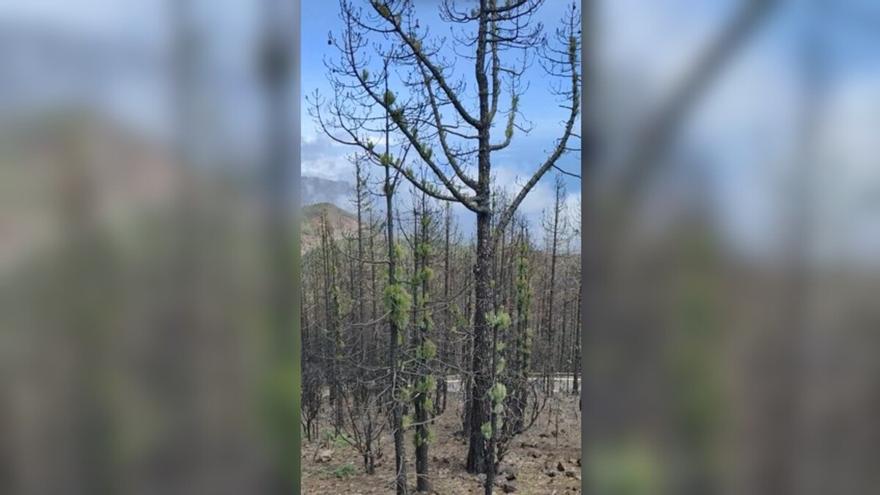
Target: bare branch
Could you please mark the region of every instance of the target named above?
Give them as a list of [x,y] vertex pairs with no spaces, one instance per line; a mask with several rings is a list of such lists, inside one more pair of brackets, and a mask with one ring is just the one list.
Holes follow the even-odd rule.
[[568,94],[570,101],[570,111],[562,136],[557,142],[556,147],[505,209],[496,225],[493,244],[500,238],[517,209],[527,195],[541,179],[546,172],[555,166],[557,161],[567,150],[566,144],[573,133],[574,125],[578,117],[580,105],[579,86],[579,58],[580,46],[579,38],[576,34],[580,24],[580,17],[573,3],[567,27],[558,32],[558,37],[563,39],[567,38],[568,50],[567,70],[570,80],[571,88]]

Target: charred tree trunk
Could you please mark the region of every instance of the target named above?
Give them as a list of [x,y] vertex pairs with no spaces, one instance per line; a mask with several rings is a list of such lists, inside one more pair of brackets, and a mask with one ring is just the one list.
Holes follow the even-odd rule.
[[452,304],[449,293],[450,267],[450,244],[451,210],[449,204],[445,207],[444,222],[444,268],[443,295],[445,307],[443,321],[444,325],[440,332],[440,350],[439,354],[440,368],[440,375],[437,381],[437,385],[435,401],[435,414],[441,414],[446,410],[447,392],[447,365],[449,358],[449,334],[451,331],[452,323],[451,312],[450,308]]
[[429,338],[430,316],[428,304],[430,270],[428,266],[430,250],[429,243],[429,232],[430,218],[427,211],[425,199],[423,196],[420,215],[416,215],[416,225],[420,229],[416,231],[414,257],[416,261],[414,277],[418,284],[414,293],[417,301],[415,306],[419,312],[419,320],[414,329],[414,340],[416,359],[416,382],[414,402],[415,430],[414,438],[416,459],[417,491],[427,493],[432,492],[429,474],[428,449],[429,445],[429,395],[431,391],[428,361],[436,350]]
[[[394,233],[394,212],[393,197],[396,183],[391,176],[391,163],[389,138],[390,118],[386,111],[385,118],[385,135],[384,192],[386,200],[386,221],[388,268],[388,276],[386,292],[386,298],[392,305],[399,304],[396,310],[392,308],[389,324],[389,368],[391,372],[391,416],[395,454],[395,489],[396,495],[408,495],[406,459],[402,415],[402,403],[399,397],[400,380],[399,349],[402,338],[401,322],[403,322],[403,310],[398,301],[394,301],[394,293],[395,289],[402,291],[396,276],[397,264],[397,249]],[[387,77],[388,73],[386,64],[384,75],[386,93],[388,90]]]
[[491,283],[490,277],[492,268],[491,223],[491,213],[483,212],[477,214],[477,253],[474,268],[475,295],[474,308],[474,327],[472,357],[472,381],[470,401],[469,436],[469,447],[466,466],[468,473],[485,473],[488,467],[488,447],[481,429],[483,424],[489,421],[489,408],[487,396],[491,384],[485,359],[490,356],[489,327],[486,316],[489,312],[493,311]]

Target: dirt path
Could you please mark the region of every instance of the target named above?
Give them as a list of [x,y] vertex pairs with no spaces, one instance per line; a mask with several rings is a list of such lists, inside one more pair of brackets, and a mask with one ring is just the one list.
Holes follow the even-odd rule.
[[[500,477],[514,493],[529,495],[580,494],[580,420],[577,398],[566,394],[558,394],[558,436],[556,416],[550,403],[532,429],[515,439],[510,453],[502,464],[502,470],[513,474]],[[325,441],[302,444],[302,493],[309,495],[339,494],[354,495],[383,494],[393,493],[393,445],[389,434],[382,441],[383,456],[378,460],[375,475],[366,475],[363,470],[361,458],[355,450],[341,442]],[[446,412],[437,418],[435,423],[436,441],[430,448],[430,472],[435,493],[441,495],[483,494],[479,477],[467,473],[464,468],[467,446],[466,439],[455,434],[460,429],[459,402],[452,393]],[[412,440],[407,443],[408,470],[411,487],[415,484]],[[322,462],[315,454],[320,451],[324,454],[332,453],[329,460]],[[499,486],[494,493],[506,493]]]

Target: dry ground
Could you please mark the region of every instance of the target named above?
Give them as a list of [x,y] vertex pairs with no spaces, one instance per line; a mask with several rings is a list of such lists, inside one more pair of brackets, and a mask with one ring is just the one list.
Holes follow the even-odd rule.
[[[509,482],[503,474],[498,477],[518,494],[529,495],[580,494],[580,419],[577,397],[566,394],[558,394],[558,429],[554,404],[550,400],[542,415],[531,429],[514,440],[512,449],[502,464],[502,471],[512,471],[515,478]],[[307,495],[328,494],[364,495],[393,493],[393,445],[390,435],[386,434],[382,441],[383,457],[377,461],[376,474],[365,475],[360,455],[352,448],[341,442],[320,441],[302,442],[302,492]],[[430,448],[430,473],[435,495],[483,494],[482,485],[477,476],[469,474],[464,469],[467,447],[465,439],[454,434],[460,428],[459,403],[455,394],[450,394],[448,408],[435,422],[436,439]],[[413,445],[410,437],[407,444],[408,470],[410,484],[414,493],[415,477]],[[320,450],[325,455],[332,451],[331,459],[322,461],[317,454]],[[495,493],[505,493],[501,487],[497,487]]]

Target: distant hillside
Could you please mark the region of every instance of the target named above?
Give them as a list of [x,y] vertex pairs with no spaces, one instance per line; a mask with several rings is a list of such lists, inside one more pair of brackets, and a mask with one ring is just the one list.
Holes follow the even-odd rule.
[[354,233],[357,229],[357,219],[355,215],[331,203],[323,202],[305,206],[302,211],[301,238],[301,252],[306,253],[320,244],[320,225],[322,214],[326,214],[335,238],[341,238],[343,234]]

